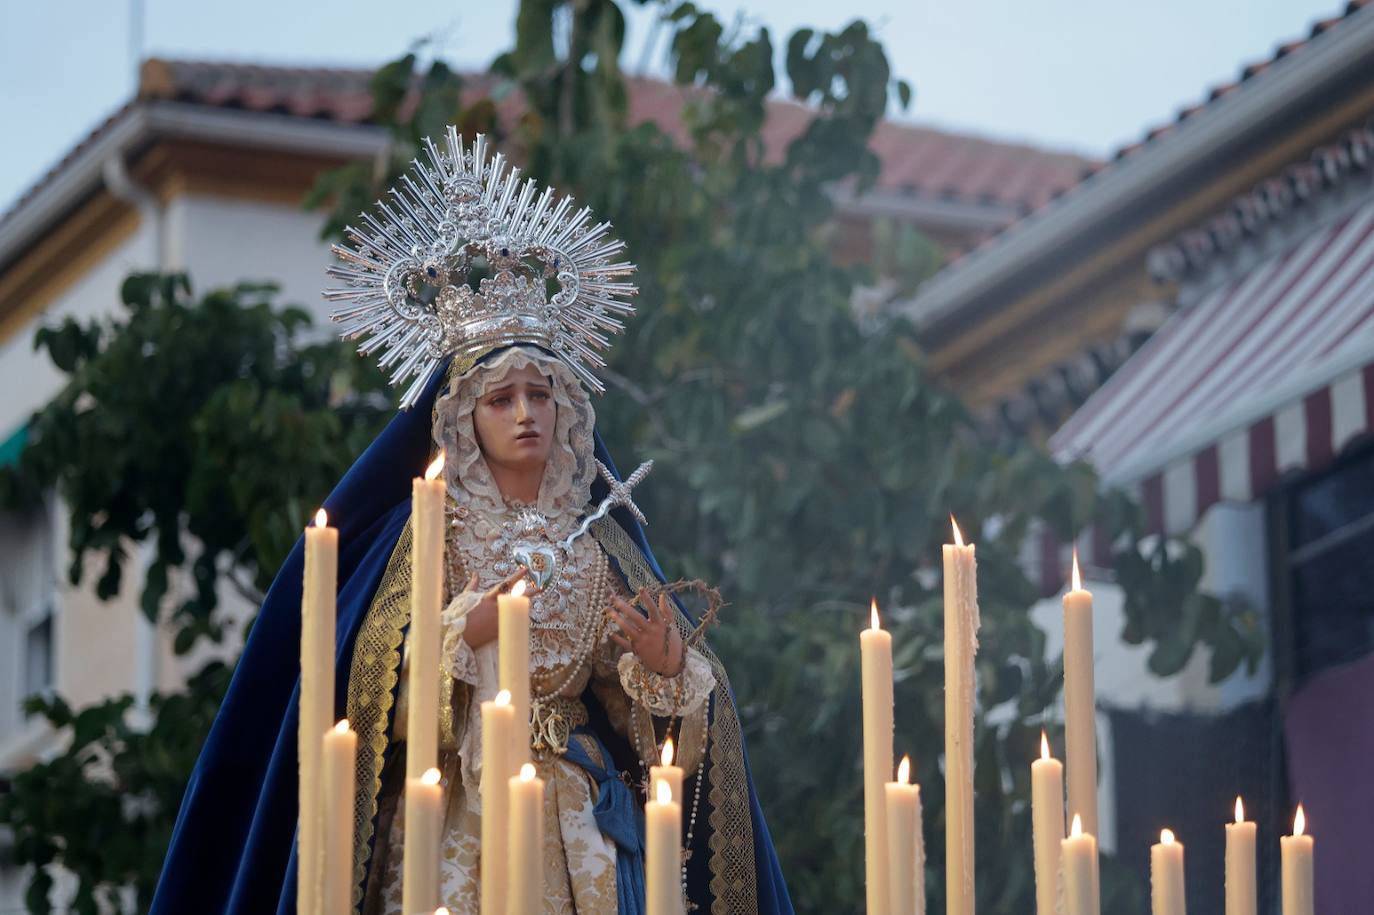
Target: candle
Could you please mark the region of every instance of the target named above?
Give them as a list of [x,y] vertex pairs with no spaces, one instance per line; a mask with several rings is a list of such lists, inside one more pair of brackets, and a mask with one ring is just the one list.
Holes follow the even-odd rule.
[[531,761],[530,712],[530,682],[529,665],[530,631],[529,599],[524,596],[525,583],[523,579],[517,582],[509,594],[498,596],[498,641],[499,649],[498,676],[499,688],[509,691],[515,712],[515,726],[512,733],[513,763],[518,765]]
[[1097,871],[1098,865],[1097,844],[1094,836],[1083,832],[1080,814],[1074,814],[1069,836],[1061,842],[1061,852],[1065,915],[1100,915],[1100,903]]
[[924,875],[924,851],[922,829],[922,816],[919,785],[909,784],[910,764],[909,757],[904,755],[898,767],[896,782],[885,783],[885,812],[888,835],[890,904],[891,915],[925,915]]
[[951,516],[955,544],[943,545],[945,608],[945,681],[946,877],[947,915],[975,915],[974,887],[973,738],[975,691],[974,667],[979,619],[976,591],[976,565],[974,544],[964,545],[960,531]]
[[1184,851],[1182,843],[1177,842],[1171,829],[1162,829],[1160,842],[1151,847],[1151,857],[1152,915],[1186,915],[1186,902],[1184,876]]
[[1033,840],[1037,915],[1056,915],[1061,848],[1065,833],[1063,764],[1051,757],[1046,735],[1042,732],[1041,758],[1032,762]]
[[439,769],[430,768],[419,778],[407,778],[405,786],[402,910],[409,913],[434,910],[439,904],[439,882],[438,869],[444,809]]
[[298,733],[299,776],[298,781],[298,871],[297,910],[300,915],[318,915],[322,905],[324,850],[321,765],[322,741],[334,718],[334,669],[338,530],[327,525],[327,515],[322,508],[316,514],[314,526],[305,529],[305,553],[301,616],[301,672]]
[[357,736],[345,718],[323,736],[323,803],[325,815],[324,838],[323,894],[325,915],[347,915],[353,911],[352,898],[355,780],[356,770]]
[[875,598],[870,607],[870,628],[861,632],[861,664],[864,776],[865,855],[867,912],[876,915],[888,914],[887,831],[885,822],[884,789],[892,765],[893,749],[894,711],[891,634],[881,628]]
[[1225,873],[1225,915],[1257,915],[1256,860],[1256,845],[1257,823],[1245,821],[1242,801],[1238,795],[1235,807],[1235,822],[1226,826]]
[[682,786],[684,773],[681,768],[673,764],[674,754],[674,745],[670,736],[665,742],[660,755],[661,765],[650,767],[650,780],[649,793],[650,797],[657,797],[657,783],[664,780],[669,786],[673,802],[682,805]]
[[509,899],[508,915],[541,915],[543,910],[544,881],[542,848],[543,842],[543,807],[544,781],[536,777],[534,765],[526,763],[521,766],[520,774],[508,781],[510,813],[509,853],[507,867]]
[[1313,875],[1314,837],[1305,834],[1305,815],[1300,804],[1295,815],[1293,835],[1280,837],[1282,877],[1282,915],[1314,915],[1314,879]]
[[437,763],[440,638],[440,619],[442,596],[442,563],[445,545],[443,530],[445,486],[441,473],[445,456],[441,453],[427,469],[423,479],[415,478],[412,485],[413,566],[412,575],[412,611],[408,639],[408,657],[407,778],[418,778]]
[[481,779],[481,915],[506,915],[507,881],[506,875],[509,809],[509,780],[515,774],[512,758],[515,717],[508,690],[500,690],[493,701],[481,702],[483,756]]
[[1081,814],[1084,831],[1096,836],[1098,832],[1093,620],[1092,594],[1082,587],[1075,548],[1072,566],[1072,589],[1063,597],[1064,619],[1064,692],[1066,735],[1066,755],[1069,809]]
[[654,797],[645,806],[645,831],[646,837],[645,872],[647,915],[680,915],[684,909],[680,879],[681,857],[681,806],[673,800],[669,783],[665,779],[657,784]]

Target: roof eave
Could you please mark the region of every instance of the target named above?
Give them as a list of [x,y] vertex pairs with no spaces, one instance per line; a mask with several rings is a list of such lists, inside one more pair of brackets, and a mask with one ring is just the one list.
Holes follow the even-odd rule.
[[1303,52],[1276,60],[1262,78],[1247,82],[1181,123],[1173,132],[1103,170],[1065,195],[1024,218],[927,281],[913,298],[897,307],[920,328],[930,329],[1054,252],[1060,250],[1148,196],[1157,183],[1210,156],[1281,113],[1293,109],[1366,63],[1374,48],[1374,13],[1354,14],[1344,26],[1311,43]]
[[153,100],[134,103],[117,115],[91,142],[0,223],[0,271],[36,240],[40,235],[103,184],[102,170],[105,162],[115,156],[127,156],[133,151],[158,139],[193,139],[289,152],[357,158],[373,155],[387,145],[386,129],[365,124],[310,120],[284,114],[218,109],[174,101]]

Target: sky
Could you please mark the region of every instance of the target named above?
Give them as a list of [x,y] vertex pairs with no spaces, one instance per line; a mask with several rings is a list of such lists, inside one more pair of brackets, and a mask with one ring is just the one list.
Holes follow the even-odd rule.
[[[948,0],[751,0],[697,0],[696,4],[745,29],[767,26],[780,50],[796,27],[839,28],[856,16],[867,20],[887,49],[896,74],[912,82],[916,97],[905,121],[1102,157],[1199,99],[1215,84],[1234,80],[1243,64],[1269,57],[1277,45],[1307,34],[1311,21],[1339,13],[1342,0]],[[433,52],[462,67],[481,68],[510,43],[517,0],[332,0],[322,3],[251,0],[209,4],[170,0],[0,0],[6,25],[0,32],[0,122],[6,125],[0,151],[0,213],[87,133],[134,93],[138,60],[150,55],[288,65],[374,66],[401,55],[417,38],[430,37]],[[633,71],[663,72],[662,41],[655,42],[652,12],[632,11],[625,65]]]

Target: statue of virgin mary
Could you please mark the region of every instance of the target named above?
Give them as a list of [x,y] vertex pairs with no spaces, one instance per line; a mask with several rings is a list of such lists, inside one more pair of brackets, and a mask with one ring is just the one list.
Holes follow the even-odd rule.
[[[345,303],[335,315],[409,385],[397,415],[336,486],[323,506],[339,531],[335,718],[347,717],[358,736],[353,911],[369,915],[401,915],[407,634],[411,609],[410,482],[442,451],[447,497],[439,761],[446,803],[439,853],[441,898],[451,913],[478,913],[481,895],[481,703],[497,694],[496,592],[528,572],[532,553],[548,557],[530,604],[531,758],[544,781],[544,913],[623,915],[644,912],[644,784],[669,735],[683,771],[683,888],[686,911],[719,915],[793,912],[753,785],[729,678],[693,618],[672,596],[643,532],[642,517],[597,431],[591,393],[600,393],[598,354],[629,312],[631,265],[614,261],[624,246],[548,188],[540,195],[479,138],[469,146],[450,128],[445,149],[426,141],[427,156],[351,238],[329,271],[346,286],[326,294]],[[286,915],[296,910],[297,737],[303,546],[298,542],[266,596],[185,794],[151,910],[157,915],[210,912]]]

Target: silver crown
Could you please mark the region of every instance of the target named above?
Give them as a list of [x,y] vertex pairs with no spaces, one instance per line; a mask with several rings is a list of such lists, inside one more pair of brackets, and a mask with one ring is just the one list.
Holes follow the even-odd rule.
[[555,190],[526,179],[498,153],[488,160],[488,144],[481,134],[466,148],[455,127],[449,126],[443,151],[428,138],[423,141],[425,159],[413,159],[411,171],[389,190],[391,202],[377,201],[376,212],[359,214],[364,228],[345,227],[350,244],[331,247],[337,260],[326,272],[345,286],[324,290],[325,299],[342,303],[331,313],[345,339],[365,338],[357,350],[364,355],[382,351],[378,364],[391,369],[393,386],[413,378],[400,401],[403,409],[412,405],[437,367],[449,356],[470,361],[499,346],[533,342],[561,358],[593,392],[605,390],[595,373],[610,342],[607,334],[624,330],[618,317],[633,314],[634,284],[623,281],[636,267],[618,258],[626,246],[609,235],[609,222],[593,224],[590,207],[574,211],[571,195],[555,201]]

